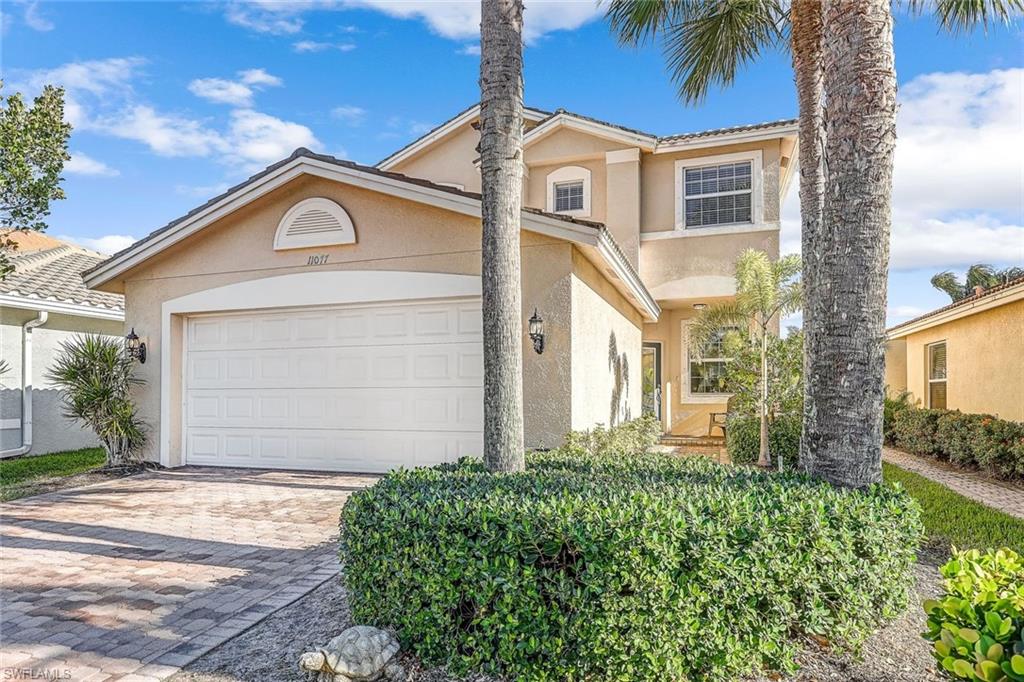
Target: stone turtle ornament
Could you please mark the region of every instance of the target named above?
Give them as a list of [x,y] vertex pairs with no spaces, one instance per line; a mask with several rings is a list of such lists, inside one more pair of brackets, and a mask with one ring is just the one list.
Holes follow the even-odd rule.
[[400,646],[396,638],[389,632],[369,626],[355,626],[347,629],[333,639],[324,647],[302,654],[299,660],[300,668],[315,674],[314,682],[406,682],[405,672],[396,659]]

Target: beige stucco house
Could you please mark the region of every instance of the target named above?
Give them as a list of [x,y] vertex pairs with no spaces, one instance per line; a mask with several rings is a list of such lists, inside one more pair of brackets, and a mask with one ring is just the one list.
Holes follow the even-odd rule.
[[[187,464],[377,471],[480,455],[482,444],[482,370],[480,292],[479,106],[473,106],[371,168],[301,150],[166,226],[84,274],[89,287],[125,295],[127,321],[147,343],[148,359],[139,372],[147,383],[137,396],[143,415],[155,428],[147,456],[168,466]],[[724,410],[726,396],[715,392],[716,357],[692,364],[685,339],[687,323],[701,305],[734,295],[733,264],[740,251],[753,247],[778,256],[780,204],[794,173],[797,138],[793,120],[661,138],[560,110],[552,113],[527,108],[522,225],[525,429],[530,447],[555,446],[567,430],[613,423],[653,410],[672,434],[706,434],[709,413]],[[535,310],[543,320],[544,350],[539,354],[525,332]]]
[[1013,421],[1024,421],[1024,277],[1002,285],[978,291],[973,295],[891,328],[887,333],[886,362],[886,381],[890,395],[909,391],[922,407],[959,410],[966,413],[989,414]]

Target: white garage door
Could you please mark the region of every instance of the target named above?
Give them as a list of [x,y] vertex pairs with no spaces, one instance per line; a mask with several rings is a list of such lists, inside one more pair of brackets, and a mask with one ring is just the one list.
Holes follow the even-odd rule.
[[185,349],[185,459],[188,464],[365,472],[383,472],[397,467],[431,465],[482,453],[482,387],[481,312],[479,299],[275,311],[190,317]]

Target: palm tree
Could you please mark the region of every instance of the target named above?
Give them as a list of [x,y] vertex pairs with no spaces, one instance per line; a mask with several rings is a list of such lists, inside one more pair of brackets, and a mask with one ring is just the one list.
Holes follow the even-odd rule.
[[[758,404],[760,423],[760,444],[758,466],[767,467],[771,464],[768,442],[769,391],[768,352],[769,336],[774,334],[780,318],[797,310],[802,306],[803,290],[800,280],[801,261],[799,256],[789,255],[773,263],[765,252],[749,249],[740,254],[735,265],[736,295],[732,300],[712,305],[702,310],[690,327],[689,342],[694,356],[699,357],[701,348],[728,329],[749,330],[751,343],[756,343],[760,350],[760,397]],[[777,460],[781,469],[782,459],[781,454]]]
[[1024,268],[1018,267],[1010,267],[999,270],[988,264],[976,264],[969,267],[966,273],[966,281],[962,284],[957,276],[951,271],[940,272],[933,276],[930,281],[933,287],[946,293],[954,303],[975,294],[976,287],[980,287],[984,290],[1024,277]]
[[[731,85],[737,72],[766,50],[783,46],[788,29],[799,104],[801,143],[799,149],[802,246],[807,304],[805,311],[805,409],[801,467],[840,485],[862,486],[880,478],[881,440],[875,438],[881,419],[881,392],[874,390],[884,377],[883,338],[874,332],[884,314],[891,185],[891,157],[889,83],[894,83],[889,2],[882,0],[865,3],[823,3],[818,0],[792,0],[788,13],[780,0],[710,0],[702,3],[673,0],[609,0],[606,14],[621,43],[634,46],[662,37],[668,67],[684,101],[701,101],[713,85]],[[1006,22],[1024,10],[1024,0],[905,0],[914,14],[933,7],[943,27],[954,33],[998,20]],[[843,140],[860,149],[873,140],[884,145],[867,156],[882,163],[873,174],[863,158],[852,156],[840,145]],[[874,214],[862,216],[847,197],[830,194],[830,209],[825,207],[826,187],[843,193],[859,182],[856,194]],[[850,329],[849,311],[867,325],[846,351]],[[869,107],[861,120],[842,99],[849,93]],[[866,391],[850,396],[836,390],[836,380],[846,387],[867,379]],[[857,78],[864,78],[860,85],[885,97],[885,102],[869,102],[857,90]],[[842,417],[825,408],[841,394],[855,402],[840,406]],[[856,52],[849,40],[866,39],[879,52]],[[847,260],[837,256],[846,247],[856,248],[856,258]],[[843,284],[851,281],[859,284],[861,292],[844,298],[850,287]],[[856,63],[860,73],[827,70]],[[855,376],[833,372],[835,366],[853,368]],[[841,137],[829,146],[828,131]],[[820,319],[819,312],[843,312]],[[819,464],[818,453],[832,449]],[[861,26],[854,18],[872,23]]]
[[523,173],[523,151],[522,0],[482,0],[480,81],[481,95],[481,124],[480,147],[482,191],[482,290],[484,369],[484,462],[491,472],[521,471],[524,467],[520,243],[521,200]]

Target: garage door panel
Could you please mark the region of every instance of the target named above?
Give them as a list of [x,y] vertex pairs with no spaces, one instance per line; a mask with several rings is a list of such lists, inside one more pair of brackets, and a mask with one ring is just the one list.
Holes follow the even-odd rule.
[[273,429],[256,432],[247,431],[233,432],[221,430],[209,431],[199,428],[189,428],[186,435],[190,464],[201,465],[349,471],[385,472],[398,467],[428,466],[455,461],[461,457],[479,457],[482,451],[482,435],[474,431],[441,435],[430,432],[382,432],[334,429],[319,431],[296,429]]
[[201,465],[383,472],[399,466],[421,466],[453,461],[464,456],[479,457],[482,451],[483,364],[479,299],[376,306],[352,306],[334,309],[305,309],[190,318],[185,363],[185,461]]
[[197,318],[191,323],[188,341],[191,350],[231,350],[363,346],[405,345],[413,342],[448,343],[479,340],[482,327],[482,320],[479,302],[395,305],[375,308],[357,308],[296,313],[296,312],[265,313],[253,316],[232,316]]

